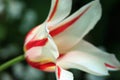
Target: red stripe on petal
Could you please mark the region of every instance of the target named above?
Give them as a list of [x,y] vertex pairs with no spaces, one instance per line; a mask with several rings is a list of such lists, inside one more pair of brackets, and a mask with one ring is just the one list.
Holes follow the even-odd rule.
[[105,66],[109,68],[116,68],[116,67],[109,64],[105,63]]
[[53,17],[57,9],[57,7],[59,0],[56,0],[53,10],[50,15],[48,21],[49,22]]
[[[37,69],[44,71],[46,71],[47,68],[51,67],[55,67],[55,63],[51,62],[50,62],[43,64],[39,63],[41,62],[36,62],[30,61],[27,57],[26,59],[28,63],[28,64]],[[49,70],[48,69],[48,71],[49,71]],[[50,69],[50,71],[51,71],[51,70]]]
[[61,69],[58,65],[57,68],[57,75],[58,79],[60,79],[61,71]]
[[56,59],[58,60],[64,57],[66,55],[63,53],[58,55],[60,56]]
[[51,62],[43,64],[41,64],[39,68],[40,70],[44,70],[44,72],[46,68],[47,70],[47,68],[55,66],[55,63]]
[[53,37],[57,35],[58,34],[59,34],[68,28],[78,20],[89,8],[90,6],[87,8],[80,14],[71,20],[62,25],[55,29],[50,32],[50,35]]
[[42,46],[43,46],[47,43],[48,39],[46,37],[45,39],[32,41],[28,42],[25,46],[25,49],[28,50],[33,47]]

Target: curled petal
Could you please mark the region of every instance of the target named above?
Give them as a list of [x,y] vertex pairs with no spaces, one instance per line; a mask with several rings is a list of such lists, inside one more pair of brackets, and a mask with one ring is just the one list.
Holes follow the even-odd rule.
[[[51,62],[53,64],[55,64],[56,60],[59,55],[57,48],[53,40],[49,34],[48,34],[46,26],[42,24],[43,25],[41,25],[38,27],[32,30],[33,31],[29,33],[26,38],[24,46],[25,56],[28,62],[29,63],[34,67],[40,69],[43,69],[41,66],[46,66],[45,68],[44,69],[50,71],[49,70],[48,68],[49,67],[54,67],[53,66],[53,65],[51,66]],[[32,37],[32,38],[28,35],[35,35],[33,36]],[[48,67],[47,67],[47,66],[48,64]]]
[[101,6],[98,0],[94,0],[96,1],[93,1],[83,7],[74,13],[74,14],[67,18],[59,24],[55,26],[57,27],[52,27],[50,30],[50,34],[54,39],[57,45],[60,52],[60,53],[64,53],[65,52],[81,40],[95,25],[100,18],[101,16]]
[[[49,27],[50,27],[55,24],[56,24],[62,20],[70,13],[72,4],[72,0],[51,0],[52,2],[50,3],[52,3],[50,11],[48,16],[47,21],[49,23]],[[66,5],[66,3],[67,3],[67,4]]]
[[[25,54],[28,58],[28,55],[30,59],[36,61],[44,61],[44,59],[48,59],[47,58],[55,62],[55,61],[59,55],[58,52],[57,48],[53,41],[54,40],[49,39],[51,38],[50,37],[46,38],[47,39],[45,43],[43,43],[44,41],[42,43],[42,39],[40,44],[39,40],[38,43],[36,43],[34,42],[37,42],[37,40],[35,41],[28,42],[29,43],[25,45],[25,51],[26,49]],[[33,42],[32,44],[31,42],[32,42]],[[28,44],[30,43],[30,45]]]
[[73,47],[71,51],[70,51],[62,57],[63,58],[58,59],[57,63],[62,67],[65,68],[74,68],[82,70],[95,75],[108,75],[108,69],[115,70],[116,70],[120,69],[120,64],[113,54],[108,54],[105,52],[100,50],[89,43],[82,40],[81,42],[74,47]]
[[61,68],[60,66],[56,66],[56,74],[57,80],[73,80],[73,74],[70,72]]

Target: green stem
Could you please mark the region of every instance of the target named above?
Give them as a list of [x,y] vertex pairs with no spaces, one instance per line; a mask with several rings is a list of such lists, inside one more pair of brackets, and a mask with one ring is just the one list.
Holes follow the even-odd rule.
[[7,62],[2,64],[1,66],[0,64],[0,71],[2,71],[14,64],[23,60],[24,60],[24,55],[21,55]]

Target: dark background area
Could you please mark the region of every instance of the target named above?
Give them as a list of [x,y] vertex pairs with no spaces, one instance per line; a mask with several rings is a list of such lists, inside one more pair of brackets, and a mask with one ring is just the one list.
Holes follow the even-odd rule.
[[[42,23],[46,18],[48,14],[50,7],[51,0],[0,0],[0,64],[1,64],[17,56],[24,54],[23,49],[24,40],[25,36],[30,29]],[[114,53],[118,59],[119,61],[120,59],[120,28],[119,30],[120,24],[120,0],[100,0],[102,7],[103,11],[101,20],[98,22],[96,26],[85,38],[86,39],[90,42],[99,47],[100,47],[104,48],[107,52]],[[28,64],[24,61],[21,62],[16,64],[1,72],[0,73],[0,80],[55,80],[55,76],[54,73],[48,73],[36,70],[28,66]],[[75,79],[73,80],[120,80],[120,71],[110,72],[111,75],[106,77],[100,77],[94,76],[78,70],[70,70],[74,73]],[[84,5],[93,0],[73,0],[73,3],[72,10],[71,14]],[[88,76],[91,79],[87,79]]]

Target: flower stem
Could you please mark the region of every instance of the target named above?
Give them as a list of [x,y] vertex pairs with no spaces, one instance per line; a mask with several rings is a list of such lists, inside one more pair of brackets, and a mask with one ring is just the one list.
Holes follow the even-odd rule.
[[0,71],[2,71],[14,64],[23,60],[24,60],[24,55],[21,55],[17,57],[12,59],[13,60],[7,61],[9,62],[4,63],[1,65],[0,66]]

